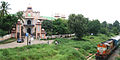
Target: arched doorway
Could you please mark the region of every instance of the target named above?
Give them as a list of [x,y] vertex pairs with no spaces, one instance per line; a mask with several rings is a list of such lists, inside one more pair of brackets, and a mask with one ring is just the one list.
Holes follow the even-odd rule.
[[31,29],[29,27],[27,30],[27,33],[31,34]]
[[27,24],[31,24],[31,21],[29,20],[28,19]]

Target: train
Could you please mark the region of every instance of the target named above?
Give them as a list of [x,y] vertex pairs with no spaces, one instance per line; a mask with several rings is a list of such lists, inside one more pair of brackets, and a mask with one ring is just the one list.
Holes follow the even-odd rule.
[[115,36],[117,37],[114,37],[110,39],[109,39],[106,41],[98,44],[97,47],[97,51],[96,55],[95,55],[97,60],[100,59],[105,60],[103,59],[107,59],[109,55],[111,55],[112,52],[117,48],[118,48],[118,47],[120,44],[120,36]]

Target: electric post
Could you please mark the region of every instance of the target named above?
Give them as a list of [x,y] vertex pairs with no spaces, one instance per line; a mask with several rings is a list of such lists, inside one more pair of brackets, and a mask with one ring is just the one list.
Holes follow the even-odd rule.
[[27,33],[26,32],[27,40],[27,46],[28,44],[28,38],[29,34]]

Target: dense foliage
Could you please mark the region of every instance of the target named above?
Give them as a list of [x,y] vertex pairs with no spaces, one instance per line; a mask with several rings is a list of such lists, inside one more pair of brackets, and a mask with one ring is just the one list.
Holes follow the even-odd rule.
[[[5,31],[6,32],[8,33],[11,29],[13,24],[14,25],[16,21],[17,23],[17,19],[15,15],[7,15],[0,18],[0,30],[3,30],[1,31],[0,32],[4,31],[3,32]],[[2,35],[1,33],[0,35]],[[3,33],[3,35],[4,35],[4,34]]]
[[42,28],[44,28],[47,33],[47,35],[58,34],[66,34],[70,33],[70,30],[68,28],[68,20],[59,18],[60,19],[55,19],[54,21],[46,20],[45,19],[42,23]]
[[11,5],[7,3],[9,2],[1,1],[0,12],[0,17],[2,17],[8,14],[8,11],[7,10],[11,9],[7,6]]
[[23,13],[21,12],[17,12],[17,14],[9,14],[7,10],[11,8],[8,8],[10,4],[8,4],[8,2],[1,1],[3,2],[0,3],[2,3],[0,7],[0,36],[3,36],[7,34],[8,32],[9,34],[13,26],[14,28],[15,26],[15,25],[18,19],[22,20],[23,17],[22,16]]
[[113,24],[109,24],[105,21],[101,23],[100,24],[99,20],[89,20],[89,19],[84,17],[84,16],[80,14],[76,15],[75,14],[71,14],[69,17],[68,22],[68,26],[73,33],[75,33],[76,37],[80,39],[84,36],[87,35],[96,35],[100,33],[105,34],[109,36],[110,36],[110,33],[114,33],[114,34],[118,35],[120,31],[120,23],[116,20]]
[[87,25],[88,29],[88,33],[91,33],[89,34],[93,33],[93,35],[97,35],[98,31],[99,33],[100,27],[100,22],[97,20],[93,20],[88,22],[88,27]]
[[76,14],[72,14],[70,15],[68,20],[64,19],[60,19],[60,18],[53,21],[45,20],[43,21],[42,26],[46,31],[47,33],[47,35],[58,34],[62,34],[75,33],[76,37],[80,39],[83,39],[81,38],[87,35],[96,35],[100,33],[105,34],[109,36],[110,36],[111,33],[113,33],[117,35],[119,34],[120,30],[120,24],[117,20],[112,24],[108,23],[105,21],[104,20],[101,24],[100,21],[96,19],[97,20],[90,20],[87,18],[85,18],[82,14],[74,15]]
[[42,28],[44,28],[47,33],[47,35],[52,35],[53,27],[53,22],[49,20],[44,20],[42,23]]
[[59,19],[54,20],[53,23],[53,31],[54,33],[52,34],[65,34],[69,33],[68,26],[67,21],[68,23],[68,20],[62,19],[59,18]]
[[81,39],[81,37],[82,37],[86,34],[87,30],[87,24],[88,22],[87,17],[86,19],[83,15],[79,14],[81,15],[77,14],[79,15],[71,14],[69,17],[69,19],[68,24],[71,31],[74,32],[77,37],[77,38]]

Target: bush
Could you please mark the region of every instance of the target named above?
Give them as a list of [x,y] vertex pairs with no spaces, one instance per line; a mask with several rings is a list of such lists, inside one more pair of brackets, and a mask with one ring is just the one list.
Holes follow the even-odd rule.
[[6,48],[5,51],[4,49],[2,55],[5,56],[9,56],[9,52]]
[[0,36],[3,36],[7,34],[7,31],[3,31],[5,30],[0,29]]

